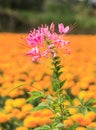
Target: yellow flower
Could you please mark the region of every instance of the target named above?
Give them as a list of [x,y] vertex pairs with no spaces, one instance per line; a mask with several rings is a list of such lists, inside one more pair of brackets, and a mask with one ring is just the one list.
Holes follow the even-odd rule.
[[33,107],[31,104],[24,104],[21,109],[23,113],[24,112],[27,113],[31,111]]
[[23,126],[19,126],[21,127],[18,127],[14,130],[27,130],[29,129]]
[[72,113],[72,115],[76,113],[77,112],[76,108],[70,108],[68,109],[70,113],[71,115]]
[[13,101],[15,100],[12,99],[7,99],[5,103],[5,105],[9,105],[12,106],[13,105]]
[[0,123],[3,123],[9,120],[9,118],[8,114],[2,113],[4,112],[0,112]]
[[76,106],[80,105],[80,102],[76,97],[73,101],[74,106]]
[[[25,121],[23,122],[25,127],[32,128],[36,127],[38,125],[37,122],[38,122],[37,117],[35,118],[34,116],[30,115],[26,116],[27,117],[23,120]],[[41,121],[42,123],[42,120]]]
[[13,103],[13,107],[18,107],[19,108],[23,106],[25,104],[26,100],[25,98],[18,98],[14,100]]
[[5,105],[4,109],[5,109],[6,112],[11,112],[13,108],[11,105]]
[[87,129],[83,127],[80,127],[76,128],[76,130],[87,130]]
[[78,95],[79,98],[82,99],[85,97],[86,91],[80,91]]
[[65,107],[70,106],[70,102],[66,100],[65,102],[64,100],[64,105]]

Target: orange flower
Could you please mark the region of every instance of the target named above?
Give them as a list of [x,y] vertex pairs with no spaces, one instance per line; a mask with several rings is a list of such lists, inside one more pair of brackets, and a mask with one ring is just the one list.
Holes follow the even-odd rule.
[[32,110],[33,106],[30,104],[24,104],[21,109],[22,111],[23,112],[28,113]]
[[95,98],[95,93],[91,91],[88,91],[86,94],[84,100],[85,98],[85,102],[86,101],[91,98]]
[[72,126],[73,122],[70,118],[66,120],[64,120],[64,124],[65,128],[70,127],[68,126]]
[[76,122],[80,124],[82,126],[87,126],[91,123],[91,119],[87,118],[80,113],[76,114],[75,114],[71,116],[71,119]]
[[[31,115],[27,116],[26,117],[24,120],[24,122],[23,122],[25,127],[32,128],[36,127],[38,125],[38,121],[40,122],[40,117],[39,120],[38,119],[38,118]],[[41,119],[41,121],[42,121],[42,120]]]
[[91,111],[87,113],[85,117],[86,119],[90,119],[91,121],[91,122],[96,119],[96,113],[92,111]]
[[10,118],[10,116],[7,116],[9,115],[2,112],[0,112],[0,123],[2,123],[7,122]]
[[26,100],[25,98],[16,98],[13,102],[13,107],[18,107],[19,108],[23,106],[25,104]]
[[[50,77],[52,74],[51,69],[51,65],[49,61],[45,62],[43,62],[40,64],[31,64],[31,61],[27,58],[24,55],[27,49],[24,45],[21,45],[23,41],[22,42],[21,37],[26,37],[26,34],[19,34],[1,33],[0,36],[0,90],[0,94],[2,98],[3,104],[5,106],[0,108],[5,110],[3,111],[5,112],[0,112],[0,123],[2,123],[10,120],[11,117],[15,117],[19,118],[22,123],[22,119],[24,119],[24,122],[29,129],[29,125],[32,129],[38,125],[42,125],[50,122],[50,117],[54,116],[51,112],[46,110],[42,111],[34,112],[34,113],[29,111],[34,107],[30,104],[26,104],[26,102],[19,97],[22,95],[22,97],[26,97],[26,92],[27,92],[40,89],[41,90],[46,89],[48,90],[47,94],[53,94],[53,93],[50,82]],[[65,67],[61,70],[65,72],[64,73],[60,79],[62,80],[66,79],[65,85],[62,87],[69,90],[74,97],[78,96],[80,99],[84,98],[86,102],[88,99],[92,98],[96,98],[96,79],[95,75],[96,65],[95,67],[96,61],[96,57],[95,59],[96,51],[96,43],[95,36],[78,35],[78,36],[74,35],[70,35],[65,38],[69,39],[72,43],[70,46],[72,51],[71,55],[67,57],[62,55],[62,51],[60,49],[59,53],[61,58],[61,62]],[[74,115],[64,122],[69,125],[71,124],[71,119],[73,123],[75,122],[79,123],[80,127],[76,128],[76,130],[84,130],[87,128],[83,128],[87,126],[88,126],[94,129],[96,126],[96,122],[95,124],[96,117],[95,113],[91,112],[91,111],[86,114],[85,116],[80,113],[75,113],[75,109],[70,109],[71,114],[75,114]],[[74,98],[73,101],[73,105],[77,107],[80,103],[79,99]],[[18,88],[14,89],[14,91],[9,92],[14,86],[18,86],[18,84],[27,84]],[[65,106],[69,106],[70,108],[70,103],[66,102],[65,101]],[[96,107],[96,103],[95,102],[93,107]],[[7,55],[5,55],[5,52],[7,52]],[[43,77],[43,80],[41,80],[41,77]],[[46,76],[44,75],[49,74]]]
[[88,126],[94,129],[95,127],[96,129],[96,122],[93,122],[88,125]]

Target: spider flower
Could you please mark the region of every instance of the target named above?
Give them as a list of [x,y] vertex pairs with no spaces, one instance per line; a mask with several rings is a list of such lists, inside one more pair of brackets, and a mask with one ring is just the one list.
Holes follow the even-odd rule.
[[65,49],[68,54],[70,53],[70,50],[65,46],[70,43],[69,41],[65,41],[64,38],[64,34],[66,34],[69,30],[69,26],[65,27],[64,27],[63,23],[58,24],[58,34],[55,30],[55,24],[52,22],[50,26],[50,27],[46,25],[42,25],[41,27],[38,27],[38,29],[34,29],[32,32],[31,30],[29,34],[26,39],[26,40],[28,44],[28,45],[30,48],[29,52],[27,52],[27,56],[28,55],[32,56],[32,61],[37,62],[43,57],[47,57],[47,55],[51,54],[52,57],[55,57],[56,55],[57,49],[60,47],[64,49]]

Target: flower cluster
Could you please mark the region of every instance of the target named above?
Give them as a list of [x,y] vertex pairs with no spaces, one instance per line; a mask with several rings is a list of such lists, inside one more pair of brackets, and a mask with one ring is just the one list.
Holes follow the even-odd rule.
[[56,57],[56,49],[57,47],[61,47],[67,51],[67,53],[70,53],[70,50],[65,46],[70,43],[69,41],[65,41],[64,38],[64,34],[66,34],[69,30],[69,26],[64,27],[63,23],[58,24],[58,28],[59,34],[56,33],[55,28],[55,24],[52,22],[50,26],[50,27],[46,25],[42,25],[41,27],[38,27],[38,29],[35,29],[29,33],[28,37],[26,39],[27,42],[29,47],[31,47],[30,51],[26,54],[32,56],[32,61],[37,62],[41,59],[39,58],[41,58],[48,55],[48,54],[52,54],[50,55],[54,57],[55,55]]
[[[25,102],[26,98],[27,97],[26,92],[36,91],[38,86],[38,88],[43,91],[46,90],[48,96],[48,94],[52,95],[54,94],[52,90],[50,81],[51,79],[50,74],[51,76],[51,72],[50,70],[47,66],[48,62],[44,62],[44,64],[38,64],[36,67],[36,64],[31,64],[29,63],[27,58],[23,58],[21,53],[25,54],[26,48],[22,47],[22,49],[19,44],[12,44],[17,41],[17,35],[20,39],[20,37],[26,37],[26,34],[2,34],[1,32],[0,37],[0,46],[2,46],[0,49],[0,109],[1,107],[0,116],[0,130],[8,130],[8,129],[12,130],[12,128],[15,130],[24,130],[33,129],[39,125],[41,125],[49,123],[49,118],[51,115],[51,113],[47,111],[42,110],[38,112],[34,112],[30,111],[35,107],[31,104]],[[60,54],[62,62],[64,66],[62,69],[64,72],[61,78],[61,80],[66,79],[68,79],[67,80],[64,85],[64,89],[69,92],[72,96],[72,102],[74,107],[69,108],[71,106],[70,102],[66,100],[64,104],[68,109],[72,116],[67,119],[64,121],[65,125],[65,129],[68,130],[67,127],[70,127],[71,130],[74,123],[75,124],[76,128],[76,130],[88,130],[87,126],[88,127],[95,130],[96,126],[96,111],[94,114],[91,109],[90,111],[88,108],[88,112],[83,115],[82,112],[78,111],[76,107],[80,106],[81,104],[80,100],[89,101],[90,103],[90,99],[96,98],[96,58],[92,55],[96,55],[96,39],[94,35],[89,36],[85,35],[70,35],[69,34],[68,39],[70,39],[73,44],[71,45],[71,49],[74,50],[71,55],[64,59],[62,57],[62,53],[60,50]],[[24,84],[26,85],[19,87],[15,89],[9,93],[10,90],[16,86]],[[92,103],[90,108],[94,107],[94,110],[96,110],[96,102]],[[7,56],[4,52],[8,52]],[[32,81],[37,81],[33,83],[32,85]],[[76,126],[77,122],[78,126]],[[91,42],[92,44],[89,43]],[[89,54],[90,51],[90,56]],[[17,119],[15,120],[12,119]],[[19,126],[18,124],[19,121]],[[31,125],[30,127],[28,126]]]

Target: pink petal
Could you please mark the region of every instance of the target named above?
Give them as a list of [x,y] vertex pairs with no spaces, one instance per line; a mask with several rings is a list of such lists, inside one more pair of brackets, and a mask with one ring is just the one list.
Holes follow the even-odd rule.
[[64,33],[67,33],[69,30],[69,26],[66,26],[64,29]]
[[42,54],[40,55],[45,56],[48,54],[48,50],[44,50],[46,51],[42,52]]
[[61,24],[58,24],[58,28],[60,33],[63,33],[64,31],[64,27],[63,23],[59,23]]
[[55,24],[52,22],[50,26],[50,30],[52,31],[53,34],[55,28]]

